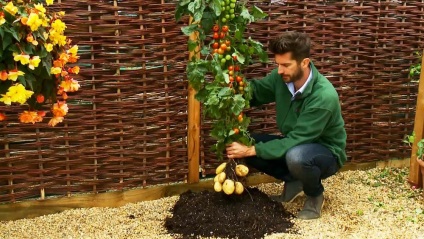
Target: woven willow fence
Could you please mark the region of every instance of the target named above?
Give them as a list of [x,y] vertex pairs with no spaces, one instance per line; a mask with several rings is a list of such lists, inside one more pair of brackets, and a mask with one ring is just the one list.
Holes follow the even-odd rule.
[[[32,198],[44,198],[50,195],[70,195],[75,193],[94,192],[155,185],[186,180],[188,171],[187,140],[187,85],[185,67],[188,56],[186,36],[179,29],[187,23],[187,19],[178,23],[174,20],[175,1],[155,0],[98,0],[94,1],[70,0],[61,0],[54,8],[66,11],[67,34],[80,46],[81,66],[79,78],[83,88],[71,97],[69,115],[64,122],[53,128],[48,127],[46,122],[33,125],[16,124],[18,107],[0,107],[9,117],[7,121],[1,122],[0,149],[0,202],[10,202]],[[348,134],[347,150],[350,162],[364,162],[409,157],[409,148],[402,144],[403,135],[412,133],[416,99],[417,86],[408,79],[408,67],[417,60],[413,52],[424,47],[424,1],[280,1],[272,4],[268,1],[248,1],[257,5],[270,15],[266,20],[250,25],[248,34],[266,46],[271,38],[285,30],[297,30],[309,33],[314,43],[312,59],[321,72],[331,80],[339,92]],[[269,105],[248,111],[253,120],[250,131],[276,133],[273,105]],[[206,121],[201,124],[201,151],[200,164],[207,174],[217,164],[216,156],[208,150],[215,141],[208,136],[210,124]],[[256,63],[245,72],[250,78],[261,78],[271,70],[272,65]]]

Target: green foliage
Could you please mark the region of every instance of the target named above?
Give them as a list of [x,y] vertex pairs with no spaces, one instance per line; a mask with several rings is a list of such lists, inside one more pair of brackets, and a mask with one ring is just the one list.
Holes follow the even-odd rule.
[[[249,83],[242,74],[242,70],[251,63],[257,57],[265,63],[268,59],[267,53],[263,49],[263,45],[253,39],[244,37],[244,33],[248,24],[268,16],[258,6],[246,7],[246,1],[230,0],[179,0],[175,14],[176,21],[180,20],[182,16],[187,15],[191,17],[192,21],[188,26],[182,27],[182,32],[188,36],[196,33],[197,39],[188,41],[188,49],[196,53],[189,61],[187,65],[187,74],[190,85],[197,91],[196,99],[202,103],[204,116],[212,120],[212,127],[210,135],[218,141],[212,148],[217,154],[218,158],[222,159],[222,154],[227,144],[236,141],[249,145],[253,143],[248,131],[250,119],[242,112],[250,107],[249,101],[252,95]],[[200,58],[194,57],[200,53]]]
[[422,56],[420,52],[415,52],[415,54],[417,57],[419,62],[411,66],[410,67],[409,71],[409,75],[412,81],[418,81],[421,70],[421,58]]

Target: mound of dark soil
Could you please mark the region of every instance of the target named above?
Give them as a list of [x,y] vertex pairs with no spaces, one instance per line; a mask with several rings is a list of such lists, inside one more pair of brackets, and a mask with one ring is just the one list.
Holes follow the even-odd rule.
[[165,222],[165,226],[171,234],[180,234],[182,238],[197,238],[198,236],[249,239],[255,239],[262,238],[267,234],[282,232],[287,232],[294,224],[289,220],[294,216],[285,210],[282,204],[272,201],[266,194],[255,188],[247,188],[248,192],[245,191],[242,195],[235,195],[229,196],[223,193],[219,193],[208,191],[204,191],[196,193],[189,191],[181,194],[179,199],[172,209],[173,217],[167,218]]

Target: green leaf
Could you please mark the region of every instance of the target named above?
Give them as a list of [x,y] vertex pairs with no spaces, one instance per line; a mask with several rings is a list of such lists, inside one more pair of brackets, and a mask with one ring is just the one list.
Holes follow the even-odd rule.
[[218,96],[222,98],[222,97],[229,96],[230,96],[232,92],[230,88],[228,87],[225,87],[221,88],[221,89],[218,94]]
[[180,6],[184,6],[188,4],[188,2],[189,4],[191,0],[180,0],[179,3]]
[[4,31],[2,27],[0,27],[0,37],[3,38],[4,36]]
[[241,63],[242,64],[244,64],[245,60],[245,59],[244,55],[240,54],[240,51],[239,53],[236,49],[235,52],[231,55],[234,56],[234,55],[237,56],[237,61]]
[[20,41],[19,32],[19,28],[11,27],[13,28],[6,28],[5,31],[9,32],[13,37],[14,38],[18,41]]
[[209,34],[210,33],[213,26],[216,20],[216,17],[214,13],[210,11],[204,11],[202,20],[201,21],[201,25],[205,32],[205,34]]
[[198,101],[202,103],[205,102],[208,96],[208,91],[204,88],[203,88],[198,91],[197,92],[195,96],[195,97]]
[[250,14],[247,8],[243,6],[240,15],[246,22],[248,24],[249,24],[254,21],[254,17],[251,15]]
[[205,7],[206,6],[202,4],[200,8],[194,12],[194,17],[193,15],[194,21],[198,22],[204,19],[201,18],[203,18]]
[[198,30],[198,25],[196,24],[192,24],[181,28],[182,32],[186,35],[189,36],[194,32]]
[[234,102],[231,108],[231,111],[236,115],[240,114],[244,108],[245,104],[245,100],[241,94],[238,94],[233,97]]
[[220,16],[222,11],[221,2],[220,0],[213,0],[210,4],[210,6],[213,10],[216,16]]
[[8,33],[6,33],[3,38],[3,47],[2,47],[4,51],[12,42],[12,36]]
[[257,20],[265,18],[267,16],[269,15],[265,13],[261,10],[261,9],[254,5],[252,10],[252,14],[254,18],[254,20]]
[[175,18],[177,22],[180,21],[181,17],[186,13],[186,8],[180,5],[178,5],[176,10],[175,13]]
[[198,42],[196,41],[192,41],[194,40],[189,39],[188,44],[188,50],[190,51],[194,51],[198,46]]
[[203,46],[201,52],[202,55],[208,55],[210,51],[208,47],[207,46]]

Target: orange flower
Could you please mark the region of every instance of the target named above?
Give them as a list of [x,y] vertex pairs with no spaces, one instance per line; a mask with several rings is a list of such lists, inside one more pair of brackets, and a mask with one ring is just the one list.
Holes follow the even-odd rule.
[[5,114],[1,113],[0,114],[0,121],[3,121],[7,119],[5,118],[7,118]]
[[7,80],[8,76],[8,75],[7,71],[4,70],[0,72],[0,79],[3,81]]
[[60,87],[61,88],[66,92],[73,92],[78,91],[78,90],[80,86],[78,82],[78,81],[75,80],[71,78],[72,79],[67,79],[61,82]]
[[19,115],[19,119],[21,123],[32,123],[39,122],[38,119],[38,114],[34,111],[25,111]]
[[53,127],[57,125],[57,124],[62,122],[64,118],[62,117],[54,117],[49,121],[48,125],[50,126],[54,126]]
[[69,68],[68,71],[69,73],[78,74],[80,70],[80,67],[78,66],[74,66],[76,67]]
[[63,117],[67,114],[68,110],[68,107],[66,103],[64,102],[58,102],[53,105],[52,114],[53,112],[54,117]]
[[73,55],[69,56],[68,62],[71,63],[76,63],[79,58],[79,56],[71,56]]

